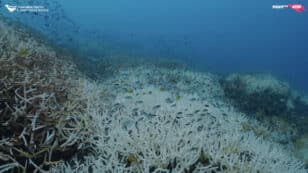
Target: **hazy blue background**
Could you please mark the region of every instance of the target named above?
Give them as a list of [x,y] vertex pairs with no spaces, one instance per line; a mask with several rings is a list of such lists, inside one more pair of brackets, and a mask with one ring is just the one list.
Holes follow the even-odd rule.
[[[308,7],[306,1],[264,0],[251,2],[240,0],[227,1],[219,0],[96,0],[89,1],[71,0],[45,1],[39,1],[39,3],[52,2],[46,5],[50,10],[49,27],[43,26],[46,18],[32,17],[27,19],[31,26],[37,28],[53,38],[59,34],[60,39],[66,36],[71,43],[64,41],[60,44],[77,44],[82,47],[87,47],[94,51],[103,52],[109,49],[139,55],[158,57],[174,58],[183,60],[196,69],[221,73],[234,72],[269,72],[290,81],[293,86],[304,91],[308,92],[308,81],[307,77],[308,71],[308,11],[297,13],[290,9],[280,10],[272,10],[272,4],[300,3]],[[51,20],[59,16],[66,20]],[[60,3],[55,6],[56,2]]]

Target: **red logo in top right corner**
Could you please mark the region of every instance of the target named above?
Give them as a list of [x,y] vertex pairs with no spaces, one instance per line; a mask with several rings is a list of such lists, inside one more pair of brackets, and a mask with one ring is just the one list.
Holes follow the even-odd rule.
[[299,13],[305,10],[305,7],[303,5],[299,4],[288,4],[288,8],[290,8]]

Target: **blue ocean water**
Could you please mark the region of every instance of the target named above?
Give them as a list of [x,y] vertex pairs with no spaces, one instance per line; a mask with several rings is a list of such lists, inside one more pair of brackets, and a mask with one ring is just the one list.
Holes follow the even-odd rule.
[[[110,50],[123,52],[134,55],[152,57],[161,57],[182,60],[197,70],[214,72],[223,74],[233,72],[261,72],[270,73],[289,81],[293,87],[303,92],[308,92],[308,81],[306,77],[308,73],[308,10],[298,13],[290,9],[272,9],[272,5],[276,5],[299,3],[307,7],[307,2],[302,0],[295,1],[291,0],[267,0],[248,2],[237,0],[231,1],[197,0],[193,1],[183,0],[157,0],[153,1],[129,0],[94,0],[90,1],[72,0],[45,0],[41,1],[29,0],[1,0],[1,9],[0,14],[19,21],[43,33],[48,37],[61,45],[78,49],[86,48],[94,52],[98,55]],[[17,5],[42,5],[48,9],[48,13],[10,13],[5,9],[4,4]]]

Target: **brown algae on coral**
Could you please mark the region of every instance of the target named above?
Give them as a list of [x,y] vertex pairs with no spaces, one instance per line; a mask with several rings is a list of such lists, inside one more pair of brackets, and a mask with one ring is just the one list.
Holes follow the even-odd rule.
[[23,57],[28,55],[29,53],[30,52],[26,49],[23,49],[19,50],[18,54],[21,56],[23,56]]
[[[16,32],[14,27],[0,21],[0,36],[8,30],[13,34],[0,37],[2,43],[8,45],[0,57],[0,138],[0,172],[4,170],[16,172],[31,172],[36,171],[43,172],[47,170],[52,166],[60,161],[64,161],[70,159],[77,151],[80,144],[83,132],[85,118],[75,113],[76,110],[80,111],[84,110],[82,101],[77,97],[78,93],[73,92],[78,87],[71,76],[76,75],[78,76],[78,72],[67,67],[73,66],[69,61],[55,57],[54,50],[46,45],[42,44],[38,38],[31,37],[28,33],[21,33],[23,30]],[[22,49],[16,54],[15,47],[20,47],[26,45],[34,50]],[[67,102],[75,101],[75,105],[73,109],[69,108]],[[27,63],[17,58],[27,56]],[[28,56],[32,50],[35,54]],[[51,66],[46,66],[46,64],[55,64]],[[25,40],[29,40],[26,44]]]

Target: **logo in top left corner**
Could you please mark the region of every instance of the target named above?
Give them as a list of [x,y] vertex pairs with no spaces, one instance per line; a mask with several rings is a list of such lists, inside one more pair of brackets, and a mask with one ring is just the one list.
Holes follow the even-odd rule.
[[5,6],[9,12],[13,13],[13,12],[17,10],[17,6],[13,6],[11,5],[5,4]]

